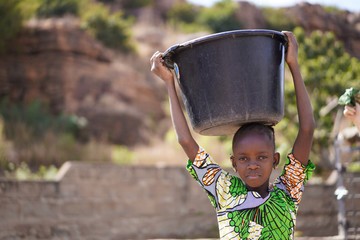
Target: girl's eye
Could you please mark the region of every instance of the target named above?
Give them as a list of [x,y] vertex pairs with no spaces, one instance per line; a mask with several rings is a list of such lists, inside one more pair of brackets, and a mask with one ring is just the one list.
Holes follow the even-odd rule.
[[264,160],[268,158],[265,156],[260,156],[259,158],[260,160]]
[[238,160],[243,162],[247,160],[247,158],[245,157],[240,157]]

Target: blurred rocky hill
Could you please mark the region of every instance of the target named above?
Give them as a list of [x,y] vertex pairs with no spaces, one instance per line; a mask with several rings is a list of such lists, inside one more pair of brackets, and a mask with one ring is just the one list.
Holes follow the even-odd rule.
[[[161,135],[171,126],[161,102],[166,98],[166,92],[160,80],[150,74],[149,58],[155,50],[165,51],[170,46],[208,33],[185,34],[176,31],[167,25],[164,20],[167,11],[179,0],[157,0],[155,5],[133,10],[132,14],[136,17],[136,22],[133,28],[133,40],[137,45],[137,54],[126,54],[106,48],[102,44],[80,28],[78,20],[74,17],[54,18],[42,20],[31,20],[27,23],[25,28],[12,44],[12,49],[0,57],[0,96],[8,96],[10,100],[22,103],[28,103],[35,99],[40,99],[49,104],[54,113],[75,113],[86,118],[92,135],[100,139],[104,138],[118,144],[132,145],[149,142],[154,135]],[[346,49],[350,55],[360,58],[360,13],[354,13],[346,11],[331,12],[318,5],[313,5],[306,3],[301,3],[283,10],[290,17],[309,34],[314,30],[333,31],[339,40],[343,42]],[[259,8],[246,2],[239,2],[240,7],[236,15],[244,24],[244,28],[266,28],[264,16]],[[122,9],[122,0],[114,1],[110,6],[112,10]]]

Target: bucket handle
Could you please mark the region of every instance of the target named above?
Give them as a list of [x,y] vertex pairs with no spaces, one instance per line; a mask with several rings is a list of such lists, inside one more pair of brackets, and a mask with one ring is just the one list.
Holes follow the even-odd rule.
[[278,39],[283,43],[285,51],[285,55],[287,53],[288,47],[288,38],[286,34],[282,33],[281,32],[281,36],[280,34],[278,35],[272,34],[271,38],[272,36],[272,38],[276,37]]
[[174,69],[174,64],[173,57],[175,53],[175,51],[180,45],[178,44],[176,45],[175,45],[166,50],[163,54],[162,58],[164,61],[164,63],[168,68],[173,69]]
[[284,40],[285,54],[287,53],[288,49],[288,38],[286,34],[284,34]]

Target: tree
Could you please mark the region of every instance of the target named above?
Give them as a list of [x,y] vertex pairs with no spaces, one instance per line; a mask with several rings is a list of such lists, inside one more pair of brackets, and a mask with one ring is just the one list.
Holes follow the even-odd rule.
[[126,52],[130,52],[135,51],[135,47],[131,40],[131,31],[130,27],[134,20],[124,17],[123,12],[119,11],[111,14],[109,8],[100,3],[94,4],[90,5],[82,15],[82,27],[100,41],[106,46],[108,47]]
[[[314,31],[308,38],[305,34],[304,30],[298,27],[293,30],[299,44],[299,50],[298,59],[302,75],[311,99],[316,125],[311,159],[320,163],[321,161],[326,160],[329,151],[329,147],[333,141],[331,134],[333,130],[335,117],[338,107],[326,112],[322,110],[332,101],[337,101],[338,97],[349,87],[360,87],[360,64],[359,60],[350,56],[345,50],[341,42],[336,40],[335,35],[331,32],[326,32]],[[276,128],[284,134],[284,138],[290,145],[295,138],[296,132],[290,129],[297,129],[297,117],[293,84],[287,84],[285,88],[285,118],[280,122]]]
[[0,37],[1,35],[0,42],[0,52],[4,52],[6,48],[6,43],[12,38],[16,36],[21,29],[22,27],[23,18],[20,7],[19,8],[20,2],[20,0],[4,0],[0,2]]
[[237,10],[238,5],[230,0],[223,0],[216,3],[213,7],[209,8],[203,8],[200,12],[197,18],[197,22],[202,25],[206,26],[214,32],[219,32],[232,30],[241,29],[243,24],[237,19],[235,14]]
[[278,8],[264,7],[266,8],[262,8],[262,12],[267,24],[267,28],[274,30],[280,31],[285,30],[293,30],[296,26],[295,22],[293,18],[286,15],[286,9],[284,8]]
[[167,17],[174,25],[177,23],[182,22],[188,24],[194,23],[195,22],[198,11],[193,4],[189,3],[185,2],[187,3],[178,3],[173,6],[167,13]]
[[77,16],[79,15],[80,6],[80,2],[76,0],[40,0],[40,5],[37,10],[37,16],[46,18],[53,17],[60,17],[65,15],[66,14],[71,14]]

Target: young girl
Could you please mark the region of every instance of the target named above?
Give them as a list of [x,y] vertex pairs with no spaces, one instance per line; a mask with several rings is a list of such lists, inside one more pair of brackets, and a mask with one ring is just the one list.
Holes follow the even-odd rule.
[[233,176],[221,169],[204,149],[198,146],[191,134],[176,94],[173,73],[163,65],[162,53],[156,52],[151,59],[151,71],[165,81],[168,92],[172,119],[178,140],[189,159],[187,169],[206,191],[217,213],[218,222],[221,239],[293,239],[294,235],[296,214],[303,191],[303,185],[311,174],[314,166],[308,159],[313,137],[314,121],[311,104],[300,72],[297,58],[298,46],[295,36],[290,32],[283,32],[289,39],[286,61],[291,71],[295,88],[299,121],[299,131],[291,153],[287,156],[287,160],[282,174],[274,183],[269,185],[269,178],[273,168],[278,165],[280,156],[275,150],[274,132],[273,128],[259,123],[244,124],[235,134],[233,140],[233,154],[231,158],[232,164],[239,177]]

